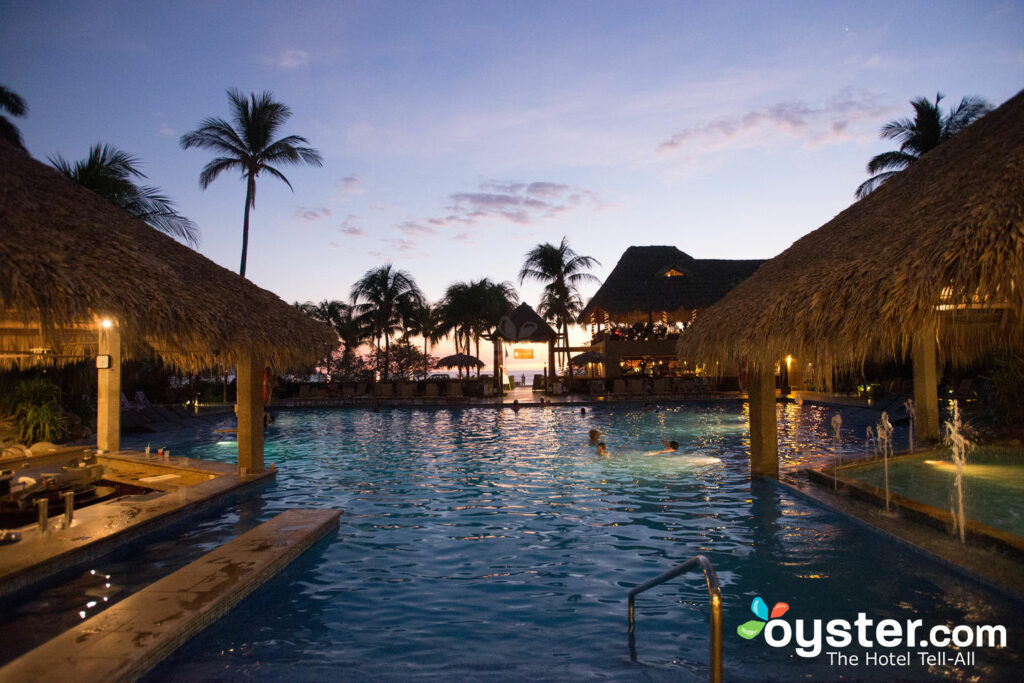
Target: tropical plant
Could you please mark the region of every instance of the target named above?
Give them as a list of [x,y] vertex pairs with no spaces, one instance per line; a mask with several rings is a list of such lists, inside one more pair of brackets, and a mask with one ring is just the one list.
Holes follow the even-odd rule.
[[51,165],[72,181],[92,191],[110,203],[141,219],[152,227],[170,236],[181,239],[194,248],[198,245],[199,230],[195,223],[177,212],[172,201],[155,187],[137,184],[137,180],[146,178],[139,168],[139,162],[137,158],[111,145],[97,144],[90,148],[87,158],[73,163],[68,162],[59,155],[49,158]]
[[9,399],[9,405],[12,411],[12,425],[19,439],[27,445],[39,441],[58,441],[67,433],[69,424],[60,404],[60,388],[49,380],[44,378],[35,378],[21,381],[15,387]]
[[300,304],[295,302],[294,306],[316,320],[329,324],[339,336],[340,356],[336,353],[338,349],[333,350],[324,365],[330,374],[335,370],[345,375],[351,374],[355,367],[355,354],[357,349],[367,339],[368,335],[365,323],[355,312],[354,307],[342,301],[334,300],[324,300],[317,304],[307,302]]
[[574,323],[582,307],[579,285],[589,282],[597,282],[597,278],[585,270],[601,263],[592,257],[579,255],[568,246],[567,237],[563,238],[558,246],[547,243],[538,245],[528,252],[519,275],[521,283],[528,279],[542,282],[545,286],[538,312],[546,320],[554,323],[563,341],[564,365],[568,366],[569,359],[568,329]]
[[365,323],[375,341],[378,357],[380,352],[380,343],[383,339],[383,363],[378,361],[377,366],[384,370],[383,378],[387,379],[389,364],[390,339],[397,332],[404,329],[401,312],[417,305],[422,305],[423,296],[413,279],[407,272],[395,269],[390,263],[368,271],[352,286],[351,297],[355,312]]
[[[0,84],[0,110],[16,117],[25,117],[28,111],[28,107],[24,99],[6,87]],[[25,149],[19,129],[4,116],[0,114],[0,137],[10,142],[23,150]]]
[[924,154],[957,134],[991,110],[991,106],[981,97],[965,97],[944,116],[938,103],[944,96],[938,92],[933,103],[922,97],[909,102],[914,109],[914,117],[890,121],[881,128],[880,137],[900,142],[899,150],[882,153],[873,157],[867,166],[867,172],[873,176],[858,187],[856,193],[857,198],[863,198],[883,183],[911,165]]
[[293,113],[287,105],[273,100],[273,95],[269,90],[259,94],[252,93],[248,99],[238,90],[230,88],[227,92],[234,124],[217,117],[209,117],[203,120],[198,129],[182,136],[179,142],[185,150],[194,147],[212,150],[219,155],[204,166],[199,179],[201,188],[205,189],[225,170],[239,170],[246,180],[246,194],[244,212],[240,275],[244,277],[246,269],[250,209],[255,208],[256,178],[260,173],[265,172],[281,180],[293,190],[291,183],[276,166],[307,164],[322,167],[322,157],[318,151],[308,146],[308,140],[300,136],[291,135],[275,140],[275,135]]

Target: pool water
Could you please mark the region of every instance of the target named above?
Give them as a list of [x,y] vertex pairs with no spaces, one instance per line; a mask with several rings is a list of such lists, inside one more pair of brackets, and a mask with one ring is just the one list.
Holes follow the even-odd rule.
[[[708,596],[700,574],[687,574],[639,596],[637,603],[637,663],[628,659],[626,604],[628,590],[700,552],[711,558],[723,587],[725,680],[976,677],[1006,680],[1019,671],[1019,605],[925,560],[913,552],[791,494],[776,483],[749,480],[746,413],[736,404],[711,404],[644,411],[626,406],[540,409],[425,409],[283,412],[267,437],[267,461],[279,467],[278,480],[254,497],[175,535],[96,565],[126,584],[158,562],[165,572],[288,507],[344,507],[338,537],[323,541],[157,668],[150,680],[393,680],[398,679],[501,680],[699,680],[708,678]],[[921,619],[930,624],[1003,624],[1010,631],[1008,649],[980,649],[972,667],[910,665],[900,669],[833,666],[824,654],[810,659],[737,636],[736,627],[752,619],[751,600],[789,603],[788,619],[874,618]],[[780,405],[780,436],[784,462],[796,463],[807,442],[828,439],[830,409]],[[233,444],[217,444],[209,428],[159,443],[176,454],[233,461]],[[597,457],[586,436],[595,427],[609,446],[609,457]],[[660,448],[662,436],[681,442],[681,455],[645,455]],[[852,430],[867,427],[843,416]]]
[[[1020,448],[985,447],[968,452],[964,469],[964,509],[967,518],[1024,537],[1024,455]],[[946,510],[950,510],[956,471],[956,467],[948,450],[921,455],[917,457],[897,460],[889,464],[889,484],[891,492]],[[843,475],[883,489],[885,485],[883,464],[879,463],[869,468],[852,470]]]

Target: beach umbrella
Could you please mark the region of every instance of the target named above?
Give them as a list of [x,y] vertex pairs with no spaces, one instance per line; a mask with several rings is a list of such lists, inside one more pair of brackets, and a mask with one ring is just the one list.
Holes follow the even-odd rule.
[[597,363],[604,362],[605,358],[604,354],[591,351],[582,353],[572,358],[571,363],[572,365],[581,367],[591,363]]
[[437,366],[446,368],[459,367],[467,368],[472,367],[483,367],[485,364],[477,358],[467,354],[459,353],[442,358],[438,362]]

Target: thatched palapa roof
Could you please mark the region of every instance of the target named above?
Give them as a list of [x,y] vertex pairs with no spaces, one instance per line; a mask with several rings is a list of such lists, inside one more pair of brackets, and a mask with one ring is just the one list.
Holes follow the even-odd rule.
[[336,344],[336,335],[327,327],[308,318],[272,293],[258,287],[136,219],[0,139],[0,363],[31,363],[42,358],[30,350],[52,350],[48,359],[61,364],[95,352],[99,320],[110,317],[118,322],[125,358],[158,356],[184,370],[233,365],[241,352],[249,350],[265,356],[277,368],[307,364],[323,356],[324,344]]
[[680,354],[704,361],[736,361],[746,357],[752,365],[764,368],[788,354],[823,368],[854,367],[869,357],[903,358],[914,336],[937,327],[941,353],[945,359],[964,363],[993,348],[1021,348],[1024,337],[1024,113],[1024,91],[911,166],[770,261],[701,316],[680,338]]
[[740,282],[751,275],[763,261],[757,260],[696,259],[672,246],[631,246],[624,253],[608,277],[578,317],[580,324],[587,324],[594,315],[599,322],[606,312],[612,321],[623,322],[647,321],[649,314],[666,313],[670,318],[687,319],[693,311],[706,308],[719,299]]
[[505,317],[492,333],[492,337],[510,342],[528,342],[541,343],[548,342],[556,338],[557,334],[543,318],[530,306],[525,301]]

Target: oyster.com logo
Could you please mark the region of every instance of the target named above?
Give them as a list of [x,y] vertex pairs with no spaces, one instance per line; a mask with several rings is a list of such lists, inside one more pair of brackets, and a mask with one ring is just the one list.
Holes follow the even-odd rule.
[[737,627],[737,633],[745,639],[750,640],[754,638],[760,634],[769,620],[781,617],[789,610],[789,604],[782,602],[776,603],[770,612],[763,598],[759,596],[752,601],[751,607],[751,611],[758,619],[754,620],[750,620]]

